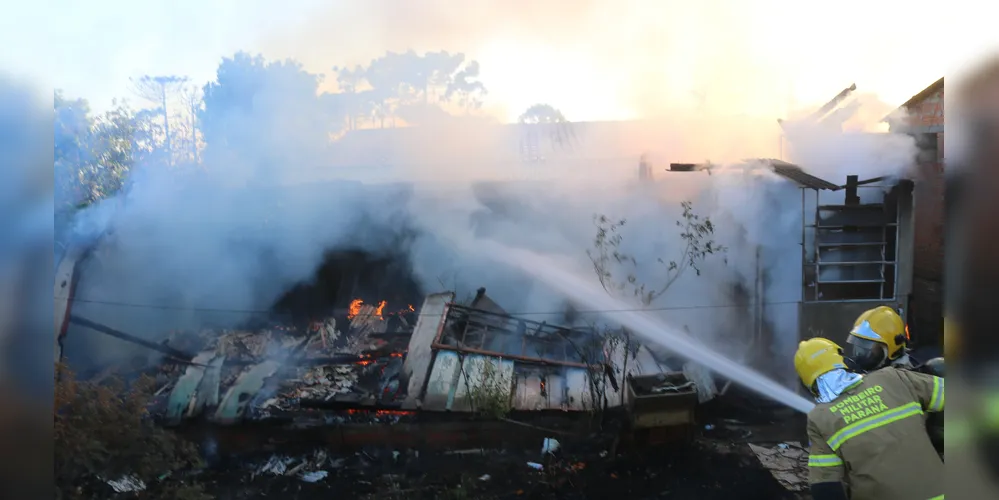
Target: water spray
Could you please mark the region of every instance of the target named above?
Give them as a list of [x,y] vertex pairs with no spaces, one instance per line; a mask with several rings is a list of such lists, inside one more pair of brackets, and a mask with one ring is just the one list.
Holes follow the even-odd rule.
[[645,311],[637,310],[633,306],[611,296],[594,284],[586,281],[563,269],[549,258],[529,251],[507,247],[493,242],[477,241],[476,250],[492,259],[518,269],[578,302],[596,310],[612,312],[614,321],[628,328],[649,342],[663,347],[687,359],[700,363],[737,384],[805,414],[815,406],[812,402],[754,370],[724,356],[688,336],[679,330],[665,324]]

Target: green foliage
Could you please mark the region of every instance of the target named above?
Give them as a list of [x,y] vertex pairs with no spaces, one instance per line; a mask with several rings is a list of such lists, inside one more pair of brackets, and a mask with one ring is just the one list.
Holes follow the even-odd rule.
[[[638,263],[635,257],[621,250],[622,236],[620,230],[626,223],[626,219],[612,220],[606,216],[598,214],[593,217],[596,230],[593,250],[586,250],[602,287],[610,293],[623,293],[637,298],[643,305],[648,306],[665,293],[674,282],[688,269],[692,269],[697,275],[701,274],[701,265],[708,256],[716,254],[723,254],[728,250],[713,239],[715,227],[710,218],[695,214],[691,201],[683,201],[681,204],[683,217],[675,223],[680,228],[681,250],[678,256],[671,260],[657,257],[657,262],[666,267],[666,279],[661,285],[653,286],[642,282],[635,273]],[[623,281],[615,281],[615,274],[622,271],[626,274]]]
[[[481,367],[480,378],[474,382],[470,382],[466,371],[465,376],[469,397],[473,410],[478,414],[487,418],[498,419],[506,417],[511,409],[511,378],[502,373],[499,367],[499,362],[483,357],[476,357],[474,362],[479,363]],[[462,366],[470,360],[466,357]]]
[[150,398],[151,380],[144,378],[128,386],[117,380],[104,384],[77,381],[64,366],[59,366],[55,397],[54,433],[55,457],[55,481],[58,499],[101,499],[109,497],[110,487],[101,478],[115,480],[125,477],[134,477],[144,482],[148,488],[141,493],[141,498],[198,500],[209,498],[199,486],[174,479],[172,472],[200,466],[200,457],[194,445],[171,432],[156,426],[150,419],[146,409]]
[[58,90],[54,99],[55,125],[55,175],[57,212],[80,208],[115,194],[123,188],[129,173],[137,163],[148,161],[152,156],[156,146],[149,141],[148,136],[155,129],[149,124],[150,114],[134,112],[125,102],[115,102],[112,109],[95,117],[91,117],[88,103],[84,99],[66,100]]

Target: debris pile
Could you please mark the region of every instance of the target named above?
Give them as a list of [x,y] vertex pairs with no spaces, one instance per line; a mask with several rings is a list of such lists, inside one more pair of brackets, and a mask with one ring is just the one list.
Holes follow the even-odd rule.
[[807,451],[797,442],[785,442],[772,447],[767,447],[751,443],[747,444],[765,468],[769,470],[776,480],[789,491],[805,491],[808,487],[807,475],[808,465]]
[[298,457],[274,455],[252,472],[250,478],[252,480],[259,476],[267,475],[276,476],[286,476],[295,477],[307,483],[316,483],[326,478],[329,474],[327,468],[337,468],[343,465],[344,459],[333,459],[322,449],[314,451],[311,456]]
[[[375,306],[364,304],[359,299],[352,302],[345,324],[346,332],[338,330],[336,317],[313,321],[303,328],[276,324],[262,325],[257,330],[203,330],[196,332],[172,332],[157,350],[169,353],[153,373],[158,386],[151,411],[170,425],[192,418],[205,417],[217,423],[233,423],[246,418],[264,419],[326,408],[337,402],[371,406],[395,404],[403,392],[399,377],[412,332],[416,310],[411,306],[396,312],[385,312],[384,301]],[[86,324],[113,331],[116,337],[129,340],[131,336],[83,319]],[[108,368],[106,376],[121,366]]]

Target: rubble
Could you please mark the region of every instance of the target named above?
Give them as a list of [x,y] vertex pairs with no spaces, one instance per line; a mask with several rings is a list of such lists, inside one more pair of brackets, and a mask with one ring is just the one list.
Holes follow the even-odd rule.
[[805,491],[808,487],[808,464],[807,451],[797,442],[789,442],[770,447],[749,443],[748,445],[764,467],[768,470],[780,484],[790,491]]
[[[594,388],[600,386],[607,403],[605,419],[627,414],[623,425],[604,432],[647,432],[620,446],[641,445],[670,449],[677,446],[667,430],[680,427],[691,433],[695,408],[705,391],[715,397],[711,375],[692,366],[670,372],[649,350],[639,347],[629,360],[627,374],[615,369],[626,354],[596,343],[597,358],[589,358],[577,346],[599,339],[592,331],[574,330],[510,317],[480,291],[476,300],[490,311],[454,305],[449,294],[430,295],[417,315],[413,307],[391,314],[385,304],[352,303],[347,318],[316,320],[303,330],[279,325],[262,325],[256,330],[176,332],[163,345],[195,353],[183,364],[169,358],[159,367],[156,414],[172,425],[201,418],[234,429],[226,437],[214,426],[203,437],[219,456],[234,456],[237,442],[246,451],[268,447],[319,442],[330,448],[304,455],[274,454],[250,466],[240,484],[290,480],[304,488],[338,488],[348,476],[357,496],[389,490],[406,492],[441,491],[431,474],[415,485],[405,472],[425,461],[454,460],[464,468],[469,461],[482,461],[482,468],[461,484],[468,494],[486,487],[508,488],[511,471],[492,465],[513,460],[524,475],[517,483],[525,496],[540,488],[568,489],[640,477],[647,481],[663,472],[619,467],[619,446],[602,437],[597,449],[583,456],[572,447],[591,438],[565,423],[584,420],[593,408]],[[500,417],[485,421],[460,416],[476,414],[475,395],[486,382],[507,400],[504,412],[520,412],[516,418]],[[534,452],[517,455],[494,448],[527,444]],[[281,426],[234,428],[230,424],[271,421]],[[302,434],[276,436],[277,428]],[[308,435],[306,429],[328,429]],[[792,482],[773,473],[786,486]],[[380,452],[364,446],[382,446]]]
[[145,491],[146,487],[145,482],[133,476],[125,476],[117,480],[106,480],[105,482],[117,493],[124,493]]

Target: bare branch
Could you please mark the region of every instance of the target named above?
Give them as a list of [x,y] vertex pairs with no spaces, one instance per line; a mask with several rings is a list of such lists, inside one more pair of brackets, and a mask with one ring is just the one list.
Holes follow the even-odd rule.
[[[587,254],[591,261],[598,279],[606,292],[613,294],[627,290],[645,306],[649,306],[669,289],[687,270],[692,269],[699,276],[701,272],[700,264],[710,255],[725,253],[727,249],[714,241],[714,226],[710,218],[695,214],[691,201],[684,201],[680,204],[683,210],[682,218],[675,223],[680,229],[679,236],[683,243],[678,256],[675,260],[656,259],[660,264],[666,267],[666,277],[664,283],[658,286],[650,287],[634,274],[639,265],[634,257],[623,252],[620,248],[622,237],[619,230],[627,222],[623,219],[613,223],[606,215],[594,215],[596,230],[593,250],[587,250]],[[626,274],[623,281],[614,281],[615,272]]]

